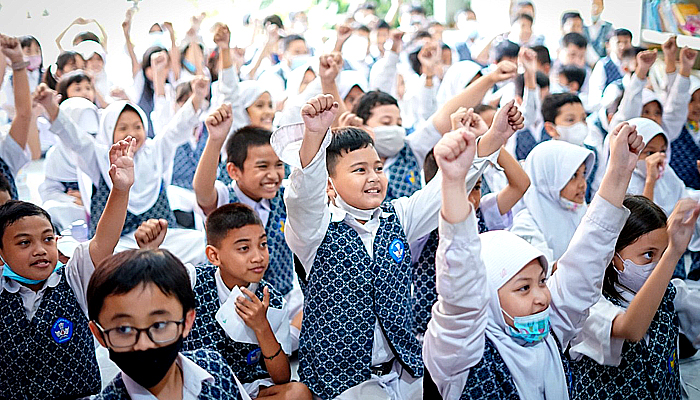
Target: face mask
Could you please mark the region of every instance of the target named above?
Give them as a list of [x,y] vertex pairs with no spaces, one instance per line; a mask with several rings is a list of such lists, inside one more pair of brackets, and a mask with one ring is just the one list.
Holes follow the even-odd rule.
[[334,185],[333,180],[329,178],[332,187],[336,194],[334,202],[337,207],[342,210],[354,217],[356,219],[362,221],[368,221],[372,219],[375,209],[369,210],[363,210],[352,206],[345,202],[339,194],[337,190]]
[[148,389],[158,384],[165,376],[175,360],[182,346],[183,340],[182,335],[178,340],[168,345],[141,351],[120,352],[116,352],[109,348],[109,357],[127,376],[143,387]]
[[560,136],[560,140],[568,142],[575,145],[582,146],[585,139],[588,134],[588,129],[586,123],[582,122],[578,122],[573,125],[569,126],[556,126],[556,129]]
[[186,59],[183,59],[182,62],[184,67],[190,72],[195,72],[196,68],[195,65]]
[[374,146],[379,156],[383,158],[388,158],[397,154],[405,145],[405,141],[406,133],[404,128],[396,125],[390,126],[380,126],[373,128],[374,134]]
[[624,270],[620,271],[614,268],[618,275],[618,283],[636,293],[639,291],[650,275],[658,263],[659,262],[653,262],[643,265],[639,265],[628,259],[623,259],[617,252],[616,255],[623,263]]
[[[4,266],[2,276],[16,281],[25,284],[30,284],[34,285],[43,282],[45,280],[36,280],[27,278],[20,275],[15,272],[10,268],[9,264],[0,257],[0,261],[4,262]],[[58,261],[56,266],[52,272],[56,272],[59,269],[64,265],[62,262]]]
[[292,59],[290,64],[290,68],[293,70],[307,63],[311,57],[312,56],[306,55],[300,55],[293,58]]
[[559,198],[559,202],[562,207],[563,208],[568,211],[574,212],[578,210],[579,208],[583,207],[583,204],[579,203],[577,203],[568,199],[566,199],[560,196]]
[[26,61],[27,61],[29,62],[29,66],[26,68],[31,71],[37,70],[41,65],[42,61],[42,56],[40,55],[32,55],[34,56],[29,56],[25,57]]
[[550,330],[549,307],[541,312],[527,316],[519,317],[512,317],[502,309],[501,310],[504,314],[513,320],[514,328],[508,325],[509,331],[509,335],[514,338],[523,340],[528,343],[536,343],[542,340],[548,335]]
[[591,15],[591,19],[594,24],[598,21],[600,20],[600,14],[597,15],[593,14]]

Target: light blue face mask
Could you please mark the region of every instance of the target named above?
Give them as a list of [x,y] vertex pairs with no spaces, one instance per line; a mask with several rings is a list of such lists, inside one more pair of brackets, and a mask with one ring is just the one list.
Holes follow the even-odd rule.
[[549,307],[541,312],[527,316],[517,317],[512,317],[502,309],[500,310],[513,321],[515,328],[508,325],[509,331],[509,335],[514,338],[523,340],[528,343],[536,343],[544,339],[549,334],[550,328]]
[[195,65],[186,59],[183,59],[182,61],[183,65],[190,73],[194,73],[196,70],[196,69]]
[[[7,262],[0,256],[0,259],[4,264],[2,276],[16,281],[25,284],[30,284],[34,285],[43,282],[45,280],[36,280],[27,278],[22,276],[18,274],[12,270]],[[55,272],[59,269],[65,265],[60,261],[58,261],[56,266],[52,273]]]

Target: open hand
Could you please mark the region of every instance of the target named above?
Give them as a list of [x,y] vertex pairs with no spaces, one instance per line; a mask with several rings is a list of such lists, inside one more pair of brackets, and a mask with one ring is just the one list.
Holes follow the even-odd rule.
[[267,320],[266,313],[269,306],[270,295],[268,287],[263,287],[263,298],[262,302],[253,292],[244,287],[241,287],[241,292],[250,298],[250,300],[242,296],[238,297],[236,300],[236,311],[243,320],[247,326],[257,333],[264,329],[269,328],[269,323]]
[[109,153],[110,163],[109,175],[113,185],[113,189],[125,191],[129,191],[134,182],[134,154],[136,147],[136,139],[130,136],[125,139],[119,141],[111,146]]
[[693,199],[685,198],[679,201],[671,214],[668,218],[667,229],[669,240],[669,248],[674,250],[681,254],[685,252],[692,236],[695,230],[695,226],[700,212],[700,203]]

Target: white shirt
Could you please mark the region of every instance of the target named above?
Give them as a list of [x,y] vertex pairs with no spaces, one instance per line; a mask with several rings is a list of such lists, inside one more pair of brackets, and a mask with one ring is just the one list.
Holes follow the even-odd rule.
[[31,154],[27,145],[24,150],[20,146],[9,133],[9,129],[4,133],[0,133],[0,157],[8,166],[16,180],[18,171],[31,160]]
[[[605,88],[606,79],[605,66],[606,58],[601,58],[595,65],[590,75],[589,96],[590,101],[599,102]],[[624,72],[620,70],[620,68],[621,63],[614,52],[610,52],[610,58],[613,63],[620,71],[620,76],[624,75]]]
[[[264,226],[267,226],[267,224],[271,210],[269,199],[262,198],[261,200],[256,202],[243,193],[238,186],[235,180],[230,183],[230,187],[233,189],[240,202],[252,208],[260,218]],[[217,208],[230,203],[229,186],[220,181],[216,180],[214,185],[217,193]]]

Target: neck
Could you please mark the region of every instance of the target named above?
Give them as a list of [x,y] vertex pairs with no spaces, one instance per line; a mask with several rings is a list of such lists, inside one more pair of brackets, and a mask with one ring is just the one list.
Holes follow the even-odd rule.
[[250,283],[238,278],[237,278],[226,272],[224,270],[220,265],[219,267],[220,275],[225,286],[231,291],[235,286],[242,287],[247,287]]
[[155,386],[147,389],[148,391],[160,400],[178,400],[182,399],[182,394],[184,382],[181,370],[176,361],[174,362],[164,378]]
[[241,192],[247,196],[247,197],[256,202],[260,202],[262,199],[262,197],[258,196],[257,196],[253,194],[245,188],[243,187],[237,182],[237,185]]
[[30,289],[35,292],[37,292],[42,289],[46,281],[42,281],[42,282],[35,284],[27,284],[19,282],[21,285],[26,287]]

